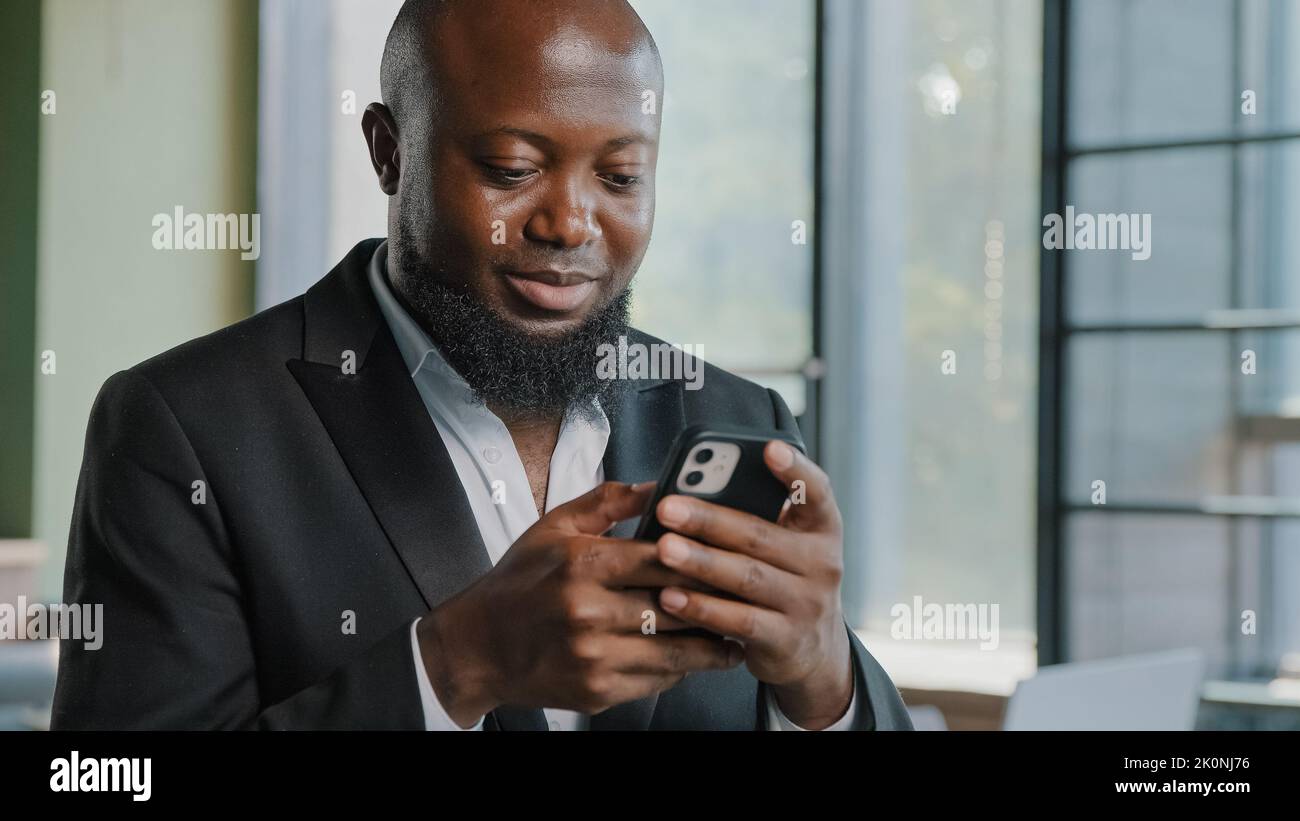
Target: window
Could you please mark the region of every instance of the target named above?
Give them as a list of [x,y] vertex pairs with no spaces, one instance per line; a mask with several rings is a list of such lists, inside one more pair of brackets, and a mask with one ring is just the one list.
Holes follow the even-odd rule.
[[[633,0],[633,4],[656,40],[665,64],[665,93],[657,185],[655,237],[634,283],[633,324],[670,342],[702,345],[705,360],[779,390],[796,415],[809,409],[803,369],[814,354],[813,298],[816,6],[812,0],[711,0],[707,4],[674,0]],[[812,419],[804,418],[805,433],[810,432]]]
[[[1037,368],[1041,51],[1042,4],[1036,0],[929,0],[920,2],[832,0],[825,2],[823,264],[826,372],[822,405],[824,458],[846,521],[846,614],[900,686],[969,689],[1006,694],[1034,665],[1034,428]],[[896,605],[913,608],[917,597],[925,604],[997,607],[999,641],[995,650],[971,641],[910,641],[893,635]],[[944,373],[945,353],[952,353],[955,371]]]
[[1290,55],[1300,29],[1300,7],[1270,0],[1094,0],[1064,4],[1049,22],[1047,39],[1061,96],[1059,116],[1049,122],[1045,145],[1056,146],[1044,190],[1045,212],[1151,214],[1151,258],[1137,261],[1126,251],[1045,251],[1044,291],[1060,297],[1044,314],[1053,354],[1044,353],[1044,475],[1043,610],[1050,622],[1039,626],[1051,660],[1080,660],[1189,645],[1207,651],[1211,676],[1245,678],[1275,674],[1282,654],[1300,648],[1300,498],[1300,357],[1300,291],[1289,227],[1294,225],[1300,136],[1294,102],[1300,62]]

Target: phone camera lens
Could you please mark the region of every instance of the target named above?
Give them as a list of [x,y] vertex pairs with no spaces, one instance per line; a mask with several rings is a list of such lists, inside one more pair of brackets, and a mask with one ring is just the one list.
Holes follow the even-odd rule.
[[700,464],[704,464],[710,461],[713,455],[713,451],[708,448],[703,448],[696,452],[696,461]]
[[694,486],[703,481],[704,475],[701,471],[690,471],[685,478],[685,483],[689,486]]

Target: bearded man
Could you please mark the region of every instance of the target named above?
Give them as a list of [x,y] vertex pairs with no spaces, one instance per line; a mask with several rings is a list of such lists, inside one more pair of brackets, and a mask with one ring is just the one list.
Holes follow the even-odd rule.
[[105,383],[92,410],[67,559],[65,602],[103,603],[102,648],[63,643],[52,728],[734,729],[905,729],[911,727],[895,686],[845,624],[840,603],[841,519],[825,473],[799,451],[774,440],[764,452],[769,469],[789,488],[801,481],[807,498],[772,523],[683,495],[664,498],[655,512],[673,532],[654,543],[630,539],[677,433],[692,423],[743,425],[799,433],[779,395],[705,364],[696,391],[671,378],[612,381],[598,375],[598,350],[620,341],[657,342],[628,327],[629,286],[651,239],[660,119],[642,106],[647,91],[663,99],[659,50],[625,0],[408,0],[390,30],[381,67],[382,102],[369,105],[361,122],[379,186],[389,198],[387,240],[364,240],[306,294],[116,374]]

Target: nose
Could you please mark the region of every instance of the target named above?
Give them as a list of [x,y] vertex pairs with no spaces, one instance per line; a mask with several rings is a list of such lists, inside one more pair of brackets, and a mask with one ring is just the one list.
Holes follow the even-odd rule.
[[525,235],[530,239],[566,249],[576,248],[597,241],[603,236],[597,217],[594,196],[580,181],[572,176],[554,176],[542,199],[524,226]]

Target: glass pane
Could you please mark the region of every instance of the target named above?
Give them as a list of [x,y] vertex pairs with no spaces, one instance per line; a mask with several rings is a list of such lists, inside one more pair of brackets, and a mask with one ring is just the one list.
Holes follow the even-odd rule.
[[[894,599],[875,603],[882,621],[890,605],[917,595],[938,602],[998,602],[1003,630],[1029,632],[1034,628],[1033,570],[1034,420],[1036,394],[1039,232],[1037,228],[1040,157],[1041,3],[933,0],[909,5],[905,187],[899,194],[907,207],[894,226],[906,239],[902,273],[904,350],[902,420],[906,462],[898,502],[905,515],[901,581]],[[942,376],[938,357],[945,349],[955,352],[956,373]],[[953,89],[956,114],[944,114],[943,91]],[[879,338],[877,348],[900,343]]]
[[[1106,503],[1195,502],[1208,495],[1224,495],[1230,492],[1231,419],[1229,386],[1237,369],[1237,356],[1226,333],[1192,333],[1124,334],[1085,334],[1072,337],[1067,353],[1066,420],[1066,483],[1063,495],[1072,502],[1091,503],[1094,481],[1105,481]],[[1260,374],[1250,378],[1265,380],[1271,377]]]
[[1066,421],[1067,465],[1065,499],[1080,504],[1092,504],[1093,482],[1104,480],[1107,503],[1193,503],[1218,494],[1286,495],[1274,486],[1271,458],[1280,443],[1300,437],[1300,330],[1243,333],[1197,332],[1122,334],[1092,333],[1073,336],[1067,352]]
[[1233,88],[1233,3],[1222,0],[1090,0],[1071,4],[1068,78],[1070,86],[1068,142],[1072,147],[1220,135],[1233,129],[1240,90]]
[[1258,602],[1234,595],[1230,580],[1235,572],[1257,579],[1260,568],[1239,560],[1234,569],[1230,547],[1232,522],[1212,517],[1163,516],[1081,513],[1070,516],[1065,531],[1069,660],[1078,661],[1196,646],[1207,653],[1211,678],[1227,675],[1234,664],[1234,654],[1254,652],[1255,636],[1243,636],[1240,630],[1240,609]]
[[1077,513],[1067,520],[1066,541],[1070,659],[1081,660],[1196,646],[1208,653],[1208,677],[1271,679],[1277,675],[1283,655],[1300,650],[1300,622],[1296,619],[1300,588],[1299,522],[1295,520],[1231,519],[1201,516],[1161,516]]
[[[1068,203],[1073,205],[1075,225],[1083,224],[1084,215],[1130,215],[1129,231],[1150,214],[1148,254],[1146,259],[1135,234],[1129,233],[1127,250],[1063,250],[1067,283],[1067,314],[1073,323],[1130,321],[1183,320],[1230,306],[1229,276],[1232,260],[1232,156],[1229,147],[1086,156],[1071,163],[1068,182]],[[1059,215],[1068,223],[1070,214]]]
[[[780,368],[798,370],[812,353],[811,297],[813,194],[815,11],[813,0],[713,0],[704,4],[675,0],[633,0],[633,4],[657,41],[665,66],[665,94],[657,183],[658,197],[654,238],[635,282],[634,322],[641,328],[672,343],[703,345],[703,358],[732,370]],[[807,227],[807,244],[792,242],[792,223],[800,219]]]
[[[1151,214],[1150,258],[1133,259],[1134,238],[1130,237],[1130,250],[1064,250],[1069,313],[1072,323],[1199,320],[1205,312],[1235,307],[1300,310],[1300,246],[1290,241],[1300,212],[1300,140],[1244,145],[1234,151],[1240,190],[1235,208],[1233,198],[1234,150],[1227,147],[1150,151],[1082,157],[1070,165],[1069,198],[1077,223],[1083,214]],[[1235,296],[1232,280],[1234,266],[1239,278]],[[1240,233],[1234,253],[1233,227]]]

